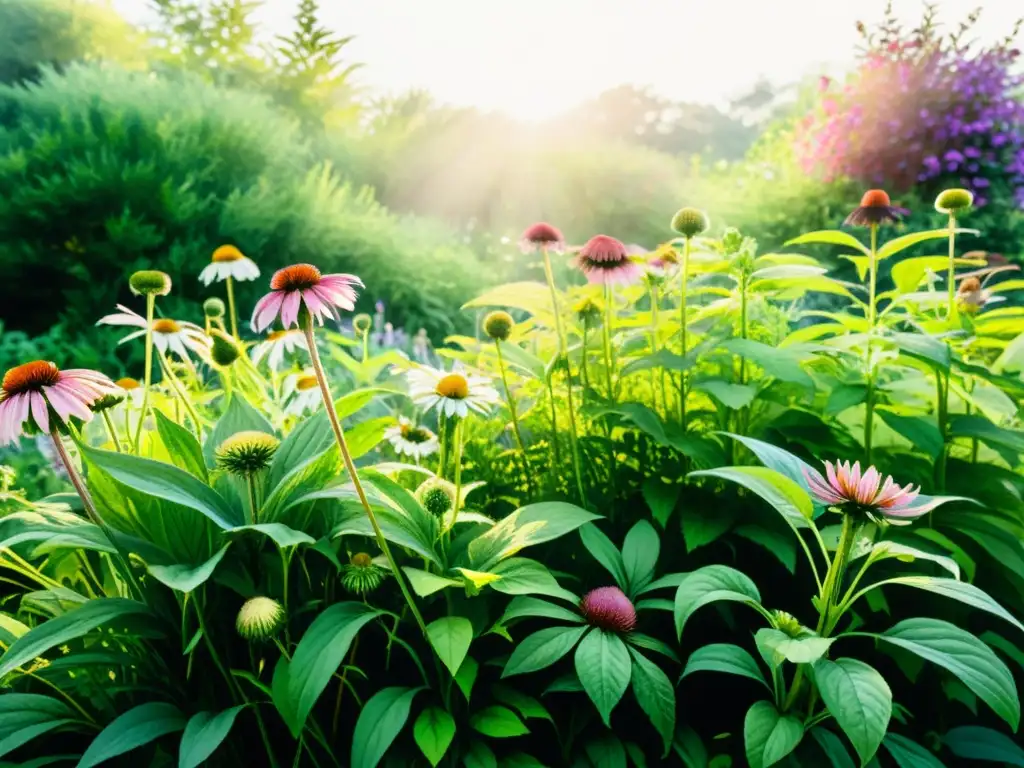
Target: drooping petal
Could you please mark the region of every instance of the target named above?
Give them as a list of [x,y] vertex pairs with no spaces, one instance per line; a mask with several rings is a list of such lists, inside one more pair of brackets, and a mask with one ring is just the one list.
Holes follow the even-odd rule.
[[201,272],[199,276],[200,281],[205,285],[210,285],[219,275],[218,262],[214,262],[207,265]]
[[285,291],[281,307],[281,321],[282,325],[285,329],[289,328],[296,323],[302,299],[302,291],[297,290]]
[[272,324],[275,318],[280,311],[285,297],[284,292],[278,291],[272,291],[260,299],[255,307],[251,323],[253,330],[258,333],[262,332]]
[[42,387],[42,392],[45,396],[49,404],[54,410],[62,422],[67,422],[71,416],[76,416],[86,421],[91,417],[91,413],[84,403],[60,389],[58,385]]
[[43,395],[39,392],[31,392],[30,396],[32,416],[38,428],[44,433],[49,432],[49,421],[47,404]]

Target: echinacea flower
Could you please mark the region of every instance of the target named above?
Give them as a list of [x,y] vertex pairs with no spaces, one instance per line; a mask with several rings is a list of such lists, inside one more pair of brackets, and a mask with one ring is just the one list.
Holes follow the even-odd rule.
[[565,248],[565,240],[560,230],[552,225],[545,222],[538,222],[527,228],[522,235],[519,242],[521,250],[525,253],[533,252],[539,249],[544,249],[552,252],[561,253]]
[[490,312],[484,319],[483,324],[483,328],[486,335],[493,340],[505,341],[509,338],[511,331],[515,324],[515,321],[509,313],[501,310]]
[[206,318],[213,320],[219,320],[224,317],[226,310],[224,302],[220,299],[215,297],[207,298],[203,303],[203,311]]
[[252,362],[258,366],[265,357],[269,367],[273,370],[279,370],[284,362],[284,356],[298,350],[308,350],[303,332],[297,329],[271,331],[264,340],[255,344],[252,351]]
[[285,412],[293,415],[300,416],[307,411],[315,411],[322,402],[321,394],[319,390],[319,383],[315,373],[307,371],[300,374],[293,374],[284,381],[283,395],[287,401]]
[[211,343],[210,357],[213,363],[222,368],[230,367],[241,355],[241,350],[233,338],[224,332],[217,329],[212,329],[209,335]]
[[259,431],[243,431],[230,436],[219,445],[215,453],[215,460],[217,467],[237,476],[244,477],[252,476],[269,467],[272,460],[280,444],[280,440],[275,436]]
[[[191,366],[191,352],[208,361],[211,345],[211,341],[202,328],[191,322],[174,320],[169,318],[158,318],[153,321],[152,328],[153,344],[162,355],[172,351],[185,362]],[[142,337],[146,334],[146,318],[120,304],[116,306],[120,312],[105,316],[98,321],[97,325],[127,326],[141,329],[125,336],[117,343],[121,344]]]
[[239,611],[236,620],[236,630],[241,637],[250,641],[259,641],[271,639],[284,626],[286,615],[283,606],[277,601],[270,598],[260,596],[251,598],[245,602]]
[[456,497],[455,485],[441,478],[433,477],[424,481],[415,491],[415,497],[427,512],[440,519],[444,518],[455,507]]
[[908,209],[892,205],[888,194],[884,190],[874,189],[864,193],[859,206],[845,219],[844,225],[865,227],[877,225],[887,222],[896,223],[910,213]]
[[628,253],[624,244],[615,238],[603,235],[597,235],[589,240],[581,249],[575,260],[575,264],[585,275],[589,283],[606,285],[615,284],[630,284],[642,277],[643,269]]
[[436,407],[442,416],[465,418],[471,409],[485,416],[490,406],[498,402],[499,396],[487,378],[479,375],[467,373],[461,365],[457,363],[451,372],[422,366],[411,369],[408,373],[410,397],[415,404],[426,410]]
[[141,270],[133,273],[129,278],[129,286],[133,294],[149,296],[164,296],[169,294],[172,284],[170,276],[159,270]]
[[967,212],[972,206],[974,202],[974,195],[970,190],[959,188],[953,188],[942,191],[937,197],[935,203],[935,208],[940,213],[954,215]]
[[254,280],[259,277],[260,273],[258,266],[233,245],[223,245],[214,250],[210,262],[201,272],[199,278],[205,285],[209,285],[215,281],[223,281],[229,278],[240,281]]
[[251,323],[254,331],[259,333],[270,327],[279,316],[283,327],[287,329],[298,323],[301,308],[305,308],[311,317],[322,325],[326,316],[340,322],[336,307],[348,311],[353,310],[356,297],[355,286],[363,287],[363,283],[357,276],[348,274],[334,274],[322,275],[319,269],[310,264],[296,264],[279,270],[273,275],[270,284],[272,290],[258,301],[253,314]]
[[370,555],[364,552],[360,552],[351,556],[349,564],[342,567],[341,582],[344,589],[358,595],[364,595],[380,586],[387,574],[386,570],[375,563]]
[[54,363],[46,361],[33,361],[8,370],[0,383],[0,446],[12,444],[25,433],[26,427],[47,434],[53,425],[63,426],[73,417],[85,422],[92,419],[93,411],[89,408],[105,396],[119,394],[120,390],[103,374],[87,369],[60,370]]
[[388,428],[384,434],[384,439],[388,440],[396,452],[400,455],[405,455],[417,460],[436,453],[439,447],[438,437],[430,430],[423,426],[414,424],[406,418],[401,417],[398,425]]
[[710,221],[704,212],[696,208],[687,207],[681,209],[674,214],[670,224],[671,229],[688,239],[692,238],[706,231],[710,226]]
[[594,589],[587,593],[581,600],[580,607],[582,613],[587,622],[593,626],[604,630],[625,633],[634,629],[637,621],[636,610],[632,603],[618,586],[607,586]]
[[882,476],[873,465],[862,473],[860,463],[856,461],[851,467],[849,462],[834,464],[825,461],[827,479],[814,469],[805,469],[804,474],[812,493],[821,503],[837,507],[845,512],[862,514],[874,522],[887,522],[894,525],[906,525],[930,511],[938,504],[934,502],[914,504],[919,494],[919,488],[914,488],[911,484],[901,487],[889,476],[882,482]]

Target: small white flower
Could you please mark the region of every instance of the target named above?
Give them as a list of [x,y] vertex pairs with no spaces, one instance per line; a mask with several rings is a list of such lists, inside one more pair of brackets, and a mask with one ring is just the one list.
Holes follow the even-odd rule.
[[286,330],[278,330],[270,332],[263,341],[256,343],[253,348],[251,357],[254,364],[258,366],[265,357],[271,370],[279,370],[282,366],[285,354],[290,354],[297,349],[308,350],[303,332],[296,328]]
[[287,377],[284,383],[283,394],[286,401],[285,412],[299,417],[308,411],[315,411],[322,402],[322,398],[317,379],[313,371],[306,371],[300,374],[293,374]]
[[240,281],[254,280],[259,277],[260,272],[256,264],[250,259],[242,254],[236,247],[229,245],[218,247],[213,253],[211,263],[204,268],[199,276],[204,285],[209,285],[215,281],[219,282],[230,278]]
[[[165,318],[159,318],[152,321],[153,344],[162,355],[172,352],[182,359],[188,366],[193,367],[190,351],[206,362],[209,358],[211,341],[202,328],[193,323]],[[96,324],[135,327],[140,329],[125,336],[117,343],[121,344],[145,336],[147,323],[145,318],[127,307],[118,304],[119,313],[104,316]]]
[[384,436],[399,455],[406,455],[418,460],[438,452],[439,442],[437,436],[431,431],[423,426],[415,425],[403,416],[397,425],[386,430]]
[[471,410],[483,415],[487,414],[490,406],[498,402],[500,397],[486,377],[467,373],[461,364],[456,363],[452,371],[448,372],[421,365],[408,372],[409,394],[415,404],[426,410],[436,407],[441,414],[448,417],[457,416],[464,419]]

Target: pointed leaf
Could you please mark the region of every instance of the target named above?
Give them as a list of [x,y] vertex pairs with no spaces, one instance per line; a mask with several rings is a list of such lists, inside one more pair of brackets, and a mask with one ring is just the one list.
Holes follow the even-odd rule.
[[883,739],[883,744],[895,761],[899,768],[946,768],[943,763],[924,747],[905,737],[894,733],[890,733]]
[[623,543],[622,557],[629,594],[634,596],[652,581],[660,551],[660,540],[653,526],[645,520],[639,520],[628,532]]
[[800,720],[790,715],[780,715],[773,704],[767,701],[756,702],[748,711],[744,723],[744,738],[746,755],[750,768],[766,768],[777,763],[795,750],[804,736],[804,728]]
[[483,735],[493,738],[506,738],[529,734],[529,729],[512,710],[502,706],[490,706],[473,714],[470,718],[470,726],[475,730]]
[[801,235],[784,243],[785,246],[804,244],[828,244],[844,246],[857,250],[866,255],[870,253],[869,249],[855,237],[849,233],[838,230],[819,230]]
[[662,738],[663,748],[662,758],[667,756],[671,748],[675,729],[676,715],[676,700],[674,688],[669,679],[659,667],[630,646],[629,652],[632,659],[631,686],[638,703]]
[[622,556],[619,550],[609,538],[594,524],[589,524],[580,528],[579,532],[581,540],[586,548],[602,567],[610,573],[619,587],[625,591],[628,587],[628,580]]
[[689,473],[688,477],[715,477],[737,483],[758,495],[779,512],[790,526],[796,530],[809,527],[809,523],[814,511],[813,503],[808,493],[799,484],[782,474],[766,467],[725,467]]
[[590,628],[588,625],[578,627],[554,627],[541,630],[527,637],[518,644],[504,667],[502,678],[537,671],[551,666],[571,651]]
[[454,677],[466,656],[473,637],[472,623],[467,618],[456,616],[448,616],[434,621],[427,626],[428,637],[438,656]]
[[189,720],[181,741],[178,768],[197,768],[212,755],[228,735],[239,712],[243,709],[245,705],[239,705],[215,714],[210,712],[199,712]]
[[578,677],[584,689],[596,707],[606,726],[610,726],[611,712],[621,699],[629,684],[631,676],[631,667],[630,656],[626,646],[616,634],[596,628],[582,640],[575,653],[575,666]]
[[190,593],[203,584],[212,576],[214,571],[225,555],[230,545],[224,546],[209,559],[205,562],[194,567],[182,564],[166,565],[147,565],[149,572],[159,581],[172,589],[185,593]]
[[379,691],[365,703],[358,718],[352,738],[351,768],[375,768],[406,723],[413,699],[423,688],[388,687]]
[[1000,763],[1024,768],[1024,750],[1011,739],[1000,732],[982,726],[961,726],[952,729],[943,736],[943,743],[958,757],[971,760]]
[[841,658],[834,661],[819,659],[814,665],[814,678],[822,700],[847,736],[864,765],[874,756],[887,731],[892,712],[892,693],[887,683],[877,670],[857,659]]
[[688,659],[681,678],[697,672],[708,671],[720,672],[744,676],[759,682],[767,687],[768,685],[757,663],[750,653],[738,646],[730,644],[712,644],[702,647],[693,652]]
[[90,745],[77,765],[77,768],[89,768],[147,744],[167,734],[182,730],[186,727],[186,719],[176,706],[162,702],[152,702],[135,707],[119,716],[103,729]]
[[735,601],[756,606],[760,606],[760,595],[755,584],[747,576],[725,565],[710,565],[699,569],[687,575],[680,584],[676,593],[674,605],[674,613],[677,635],[680,637],[687,621],[697,609],[716,601]]
[[432,766],[436,767],[441,761],[450,746],[456,731],[455,721],[448,712],[438,707],[429,707],[421,712],[414,725],[413,735],[417,745]]

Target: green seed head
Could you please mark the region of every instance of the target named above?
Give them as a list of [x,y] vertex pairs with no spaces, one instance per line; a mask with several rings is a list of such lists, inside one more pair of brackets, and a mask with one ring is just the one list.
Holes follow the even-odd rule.
[[231,436],[221,443],[214,456],[218,467],[236,476],[247,477],[255,474],[269,466],[280,443],[276,437],[259,431],[244,431]]
[[107,393],[95,401],[89,406],[91,411],[95,413],[100,413],[114,407],[124,401],[126,395],[111,394]]
[[455,505],[455,488],[453,484],[440,478],[430,478],[420,485],[415,494],[417,499],[426,511],[437,517],[442,517],[451,511]]
[[224,317],[226,310],[224,302],[219,298],[213,297],[204,301],[203,306],[204,317],[212,319],[220,319]]
[[938,195],[935,202],[935,207],[938,212],[946,214],[954,214],[966,212],[973,206],[974,194],[967,189],[957,188],[945,190]]
[[673,217],[671,223],[671,228],[675,231],[687,238],[691,238],[705,232],[710,226],[710,222],[706,214],[698,209],[694,208],[681,208]]
[[490,313],[485,318],[483,324],[484,330],[488,337],[494,340],[504,341],[508,339],[515,322],[511,315],[507,312],[498,310]]
[[597,327],[600,323],[602,318],[603,307],[601,303],[590,297],[584,297],[572,307],[579,321],[585,328],[589,329]]
[[361,336],[366,334],[370,329],[372,325],[372,319],[370,315],[365,313],[359,313],[353,319],[353,327],[356,333]]
[[172,284],[170,276],[163,272],[154,270],[142,270],[132,274],[129,279],[130,288],[135,295],[145,295],[164,296],[170,292]]
[[283,627],[285,620],[285,612],[281,604],[275,600],[265,597],[255,597],[246,601],[239,611],[236,621],[236,629],[240,636],[249,641],[259,641],[271,639]]
[[376,589],[383,581],[386,575],[386,571],[374,563],[372,558],[368,553],[360,552],[351,556],[349,564],[343,567],[341,578],[342,586],[348,591],[359,595],[363,595]]
[[210,335],[212,340],[211,353],[211,357],[216,364],[222,367],[228,367],[237,360],[240,355],[240,351],[233,338],[218,330],[213,330]]
[[790,637],[797,638],[803,633],[803,628],[798,620],[786,611],[777,610],[772,613],[774,623],[777,629]]

